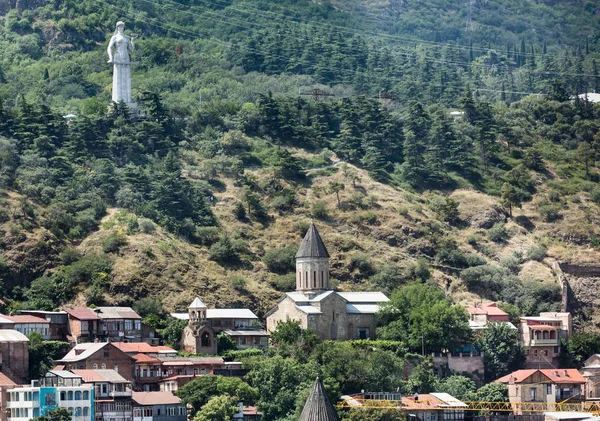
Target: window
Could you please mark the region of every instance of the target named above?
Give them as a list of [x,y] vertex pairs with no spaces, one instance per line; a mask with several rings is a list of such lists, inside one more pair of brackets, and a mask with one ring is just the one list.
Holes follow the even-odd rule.
[[141,330],[141,320],[136,320],[134,321],[135,325],[135,330]]
[[548,355],[548,350],[544,350],[543,352],[543,356],[547,357]]
[[107,345],[104,349],[104,357],[107,357],[105,358],[109,357],[109,348]]
[[74,399],[76,400],[80,400],[82,399],[82,395],[80,391],[76,391],[74,395]]
[[73,400],[73,391],[68,391],[67,394],[67,400]]
[[133,330],[133,320],[125,320],[124,323],[124,330],[129,330],[129,331]]
[[159,416],[161,415],[161,411],[160,407],[156,409],[156,415]]
[[316,271],[313,271],[313,288],[316,288],[317,284],[317,278]]
[[89,400],[89,391],[84,391],[83,394],[83,400]]
[[538,355],[538,350],[534,350],[533,353],[533,354],[536,358]]
[[34,391],[33,394],[33,400],[35,401],[39,401],[39,393],[38,391]]
[[83,407],[83,416],[85,417],[89,416],[89,408],[87,407]]
[[101,369],[106,369],[106,364],[102,363],[104,364],[101,364]]
[[98,366],[95,362],[92,366],[92,369],[97,370],[98,368]]
[[82,412],[82,408],[80,407],[76,407],[74,413],[75,416],[77,417],[81,416]]
[[136,418],[138,418],[142,416],[142,409],[140,408],[134,408],[133,415]]
[[546,392],[548,395],[552,394],[552,386],[551,384],[547,384],[546,387]]
[[536,399],[536,388],[530,388],[530,401],[535,401]]
[[66,400],[66,393],[65,391],[61,391],[60,394],[60,399],[61,401]]
[[114,366],[114,371],[118,372],[118,366],[116,363]]
[[33,417],[35,418],[39,417],[40,413],[40,409],[38,408],[34,408],[33,411]]
[[153,413],[151,406],[150,408],[146,407],[144,408],[143,409],[143,416],[146,417],[152,417],[152,411]]
[[358,328],[358,339],[369,339],[369,328]]

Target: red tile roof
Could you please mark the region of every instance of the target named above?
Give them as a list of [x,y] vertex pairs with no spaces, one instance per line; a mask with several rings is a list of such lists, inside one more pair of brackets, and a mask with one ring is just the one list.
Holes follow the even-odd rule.
[[156,405],[173,404],[180,404],[182,400],[169,391],[156,391],[152,392],[132,392],[132,400],[139,405],[146,406]]
[[549,380],[542,383],[571,384],[582,384],[586,382],[585,378],[581,375],[577,369],[528,369],[526,370],[519,370],[509,374],[494,381],[496,382],[509,384],[512,380],[515,383],[521,383],[523,382],[538,371]]
[[0,372],[0,385],[5,386],[16,386],[16,383],[3,373]]
[[48,324],[50,323],[46,319],[34,316],[26,315],[18,315],[12,316],[0,315],[0,317],[7,319],[13,322],[14,323],[41,323]]
[[142,353],[138,353],[138,354],[133,355],[133,359],[134,359],[136,363],[147,363],[158,364],[162,364],[162,361],[156,358]]
[[137,342],[133,343],[121,342],[113,342],[112,344],[118,348],[122,351],[126,353],[157,353],[167,351],[177,352],[170,347],[162,346],[153,346],[145,342]]
[[490,316],[508,316],[508,314],[501,309],[497,307],[496,303],[490,303],[484,304],[482,303],[475,306],[467,308],[470,314],[486,314]]
[[63,310],[68,313],[69,316],[79,320],[98,320],[100,319],[95,312],[87,308],[78,307],[80,308],[64,308]]

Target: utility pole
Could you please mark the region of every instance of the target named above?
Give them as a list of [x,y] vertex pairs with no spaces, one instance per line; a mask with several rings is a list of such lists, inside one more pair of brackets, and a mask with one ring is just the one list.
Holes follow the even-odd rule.
[[474,3],[475,2],[471,0],[467,0],[467,18],[465,30],[468,32],[472,32],[473,30],[472,17],[472,8]]
[[335,94],[331,93],[330,93],[319,88],[314,88],[309,91],[309,93],[300,93],[300,88],[299,91],[299,95],[311,95],[313,100],[319,102],[322,97],[326,97],[335,96]]
[[388,108],[390,105],[392,98],[392,97],[391,93],[381,90],[379,93],[379,100],[382,107]]
[[424,335],[422,332],[421,336],[422,352],[422,356],[425,356],[424,339]]

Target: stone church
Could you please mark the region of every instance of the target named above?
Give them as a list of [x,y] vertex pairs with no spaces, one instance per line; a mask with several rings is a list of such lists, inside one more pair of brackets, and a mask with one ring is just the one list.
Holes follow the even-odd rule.
[[284,294],[275,307],[266,314],[267,331],[272,332],[280,321],[299,320],[303,329],[309,329],[323,339],[328,340],[375,339],[376,315],[380,304],[390,300],[381,292],[336,292],[330,289],[329,266],[330,256],[314,224],[311,224],[304,238],[296,255],[296,290]]

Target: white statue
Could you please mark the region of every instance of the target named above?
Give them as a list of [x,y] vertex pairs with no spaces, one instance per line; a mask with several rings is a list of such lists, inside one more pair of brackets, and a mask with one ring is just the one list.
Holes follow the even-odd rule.
[[[124,35],[124,22],[120,21],[116,25],[116,29],[110,40],[108,47],[108,63],[113,63],[114,70],[113,75],[112,100],[115,104],[123,100],[132,110],[137,110],[137,104],[133,103],[131,91],[131,63],[129,55],[129,51],[133,51],[135,46],[134,41],[136,36],[132,33],[130,37]],[[116,50],[113,56],[113,48]]]

